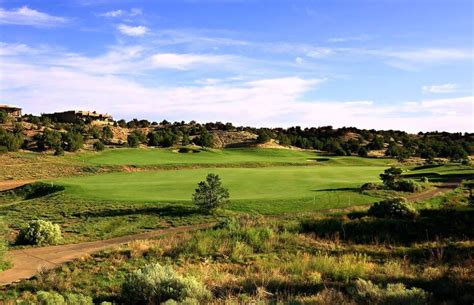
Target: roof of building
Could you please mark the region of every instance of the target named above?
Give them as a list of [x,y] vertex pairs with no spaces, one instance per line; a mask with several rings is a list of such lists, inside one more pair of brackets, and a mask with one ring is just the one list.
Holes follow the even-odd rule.
[[21,110],[21,108],[11,105],[4,104],[0,104],[0,109],[6,109],[17,110]]

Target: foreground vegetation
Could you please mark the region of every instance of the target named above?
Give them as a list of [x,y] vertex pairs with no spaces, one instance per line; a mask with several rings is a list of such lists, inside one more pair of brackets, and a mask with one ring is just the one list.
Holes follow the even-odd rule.
[[[420,211],[419,220],[373,218],[360,212],[357,219],[350,215],[321,215],[273,218],[246,216],[227,219],[214,229],[165,237],[157,240],[136,241],[122,247],[105,251],[84,259],[75,261],[52,271],[42,273],[35,278],[12,286],[0,295],[5,299],[20,299],[34,301],[38,291],[52,291],[64,295],[72,293],[93,298],[93,302],[144,303],[156,304],[170,299],[188,304],[202,303],[219,304],[261,303],[300,304],[471,304],[474,299],[474,273],[472,255],[474,234],[470,225],[474,219],[474,210],[461,202],[456,208]],[[402,231],[393,231],[393,228],[405,229],[408,220],[413,222],[408,240]],[[392,229],[382,231],[380,225],[391,220]],[[158,292],[166,287],[176,287],[173,294]],[[152,277],[157,289],[145,290]],[[177,278],[171,281],[159,280],[160,273],[168,274],[167,279]],[[434,221],[437,226],[423,228],[418,222],[429,224]],[[165,267],[147,275],[155,265]],[[143,291],[139,295],[132,291]]]

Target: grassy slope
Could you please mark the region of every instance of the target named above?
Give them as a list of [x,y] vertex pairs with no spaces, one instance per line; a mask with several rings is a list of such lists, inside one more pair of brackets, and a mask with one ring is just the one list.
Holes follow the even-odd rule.
[[171,165],[214,164],[218,165],[225,164],[249,164],[274,163],[306,165],[309,164],[321,164],[362,165],[386,165],[394,161],[387,159],[367,159],[348,157],[322,157],[313,151],[276,149],[259,149],[255,148],[235,149],[210,149],[202,150],[198,153],[179,153],[174,149],[132,149],[122,148],[120,149],[113,149],[98,153],[84,153],[73,157],[73,161],[79,161],[83,164],[100,165],[130,165],[139,166],[162,165]]

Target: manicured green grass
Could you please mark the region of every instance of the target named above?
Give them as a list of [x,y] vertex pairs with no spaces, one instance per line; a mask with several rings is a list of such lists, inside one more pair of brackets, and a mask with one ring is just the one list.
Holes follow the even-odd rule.
[[373,197],[360,194],[355,190],[364,182],[377,182],[379,174],[383,171],[385,167],[373,166],[368,167],[354,166],[315,166],[301,167],[287,166],[281,167],[247,168],[214,168],[137,172],[129,173],[112,173],[63,179],[54,182],[65,186],[67,195],[78,198],[94,200],[104,200],[138,202],[155,202],[159,203],[178,202],[189,203],[195,187],[210,172],[220,175],[225,186],[229,188],[232,200],[231,209],[240,210],[252,210],[264,213],[317,210],[350,205],[374,202]]
[[213,164],[220,165],[227,164],[231,165],[242,164],[254,164],[271,163],[290,164],[292,163],[302,165],[319,164],[364,165],[386,165],[394,161],[386,159],[368,159],[353,157],[322,157],[313,151],[278,149],[239,148],[233,149],[196,149],[194,153],[179,153],[177,149],[159,149],[155,148],[141,149],[132,149],[122,148],[120,149],[111,149],[97,153],[85,153],[75,156],[73,160],[80,161],[84,164],[105,165],[130,165],[139,166],[162,165],[172,165]]

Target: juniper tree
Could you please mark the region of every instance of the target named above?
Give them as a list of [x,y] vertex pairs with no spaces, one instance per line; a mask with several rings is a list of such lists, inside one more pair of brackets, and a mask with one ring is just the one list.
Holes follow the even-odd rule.
[[198,186],[195,191],[192,198],[194,203],[202,210],[208,212],[212,212],[221,207],[225,205],[229,200],[229,192],[227,188],[223,187],[220,177],[218,175],[210,173],[207,176],[205,181],[199,182]]

